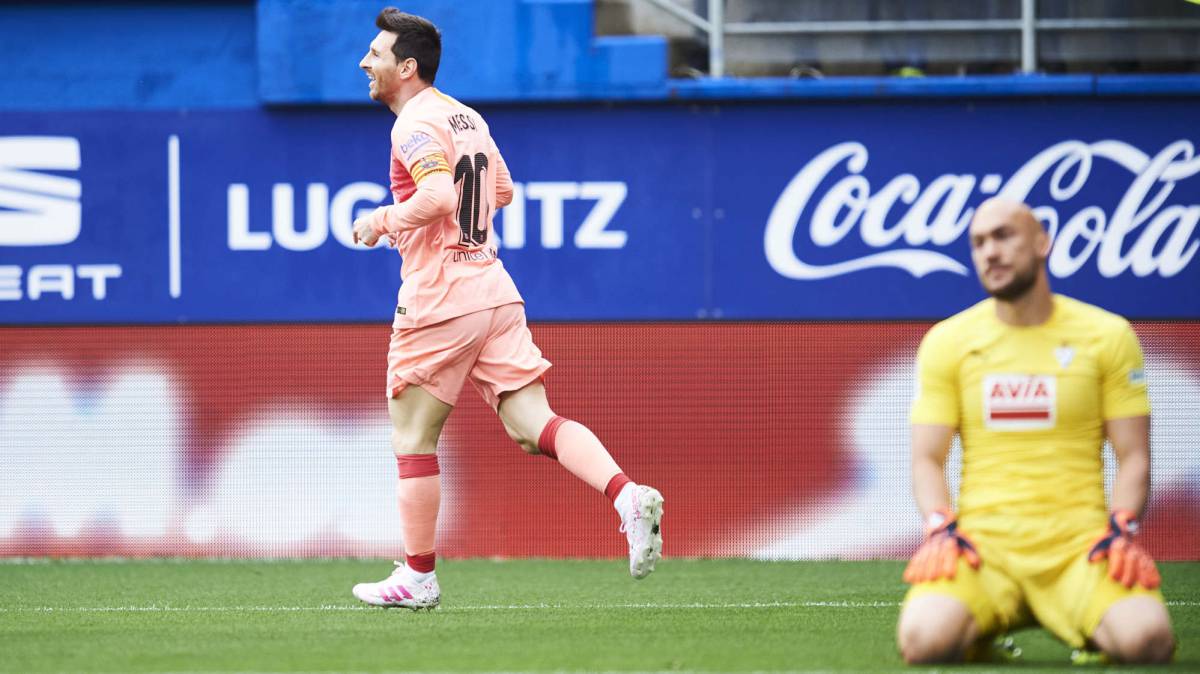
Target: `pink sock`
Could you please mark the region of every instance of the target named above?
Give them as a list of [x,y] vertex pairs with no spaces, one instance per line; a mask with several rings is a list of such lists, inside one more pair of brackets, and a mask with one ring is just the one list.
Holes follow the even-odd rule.
[[400,455],[397,460],[400,477],[397,488],[399,508],[407,565],[415,571],[422,572],[434,571],[434,548],[436,525],[440,501],[440,473],[436,454]]
[[435,552],[428,552],[428,553],[416,555],[406,554],[406,566],[413,571],[420,573],[429,573],[435,571]]
[[605,495],[615,504],[617,498],[625,486],[633,482],[623,473],[618,473],[609,480],[604,490]]
[[539,437],[539,450],[544,454],[559,461],[562,466],[598,491],[604,491],[613,477],[621,474],[621,470],[600,441],[588,428],[579,423],[557,416],[548,422]]

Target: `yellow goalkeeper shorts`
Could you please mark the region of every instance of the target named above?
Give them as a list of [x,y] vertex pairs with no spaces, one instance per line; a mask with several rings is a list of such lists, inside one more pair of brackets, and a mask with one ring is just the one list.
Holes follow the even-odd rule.
[[1069,554],[1029,556],[1012,554],[980,537],[970,536],[982,559],[979,570],[973,569],[963,558],[959,559],[955,578],[917,584],[910,589],[905,598],[906,603],[914,598],[933,594],[953,597],[966,604],[973,616],[982,639],[1024,627],[1040,625],[1072,647],[1081,648],[1099,625],[1108,608],[1118,601],[1135,596],[1148,596],[1163,602],[1162,592],[1139,587],[1127,588],[1107,576],[1108,559],[1089,564],[1087,557],[1088,545]]

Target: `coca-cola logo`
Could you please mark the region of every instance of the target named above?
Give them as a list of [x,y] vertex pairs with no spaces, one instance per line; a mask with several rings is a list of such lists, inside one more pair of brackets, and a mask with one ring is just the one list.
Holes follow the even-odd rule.
[[[771,267],[784,277],[802,280],[824,279],[872,268],[899,268],[919,278],[938,271],[967,275],[969,269],[953,257],[933,249],[954,245],[965,233],[975,209],[967,203],[989,194],[1027,203],[1032,190],[1046,177],[1051,204],[1033,204],[1036,216],[1046,224],[1055,242],[1047,265],[1052,276],[1069,277],[1093,259],[1098,274],[1109,279],[1129,271],[1140,278],[1154,274],[1169,278],[1182,272],[1195,257],[1200,244],[1195,235],[1200,218],[1200,204],[1165,204],[1179,182],[1200,173],[1200,160],[1191,141],[1173,141],[1153,157],[1122,141],[1106,140],[1090,143],[1069,139],[1043,150],[1020,167],[1006,182],[1000,175],[944,174],[924,185],[912,173],[901,173],[876,190],[863,174],[869,159],[868,149],[859,142],[845,142],[832,146],[809,161],[786,186],[770,213],[764,235],[764,252]],[[1060,213],[1061,204],[1081,194],[1098,160],[1110,161],[1132,174],[1132,180],[1110,213],[1098,205],[1087,205],[1071,213]],[[866,247],[886,250],[831,263],[806,262],[797,252],[797,236],[807,236],[800,248],[828,248],[843,241],[855,230]],[[816,195],[817,188],[831,179],[837,180],[822,195]],[[903,205],[908,208],[899,219],[890,216]],[[903,239],[904,247],[892,247]]]

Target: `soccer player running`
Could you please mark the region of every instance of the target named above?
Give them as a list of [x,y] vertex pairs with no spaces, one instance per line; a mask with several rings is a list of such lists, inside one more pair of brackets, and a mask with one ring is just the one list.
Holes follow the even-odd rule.
[[395,244],[402,258],[402,276],[388,357],[387,388],[394,450],[399,470],[398,499],[406,561],[381,582],[356,584],[352,593],[367,604],[417,609],[437,607],[441,596],[435,573],[435,531],[440,501],[439,467],[436,452],[437,440],[467,378],[498,414],[509,436],[530,454],[544,454],[612,500],[629,543],[630,574],[639,579],[651,573],[661,556],[663,499],[657,490],[629,480],[594,434],[583,425],[556,415],[549,406],[541,377],[550,366],[534,343],[526,324],[522,297],[499,259],[492,225],[495,212],[511,202],[514,183],[481,115],[433,87],[441,55],[441,34],[430,21],[388,6],[376,18],[377,34],[359,65],[368,75],[370,96],[390,108],[397,117],[391,133],[391,189],[395,201],[354,222],[354,239],[372,247],[384,236]]
[[[918,390],[911,413],[913,487],[917,504],[926,521],[926,539],[905,570],[904,579],[911,585],[898,622],[898,647],[907,663],[953,662],[986,657],[994,637],[1022,627],[1040,625],[1085,657],[1132,663],[1164,663],[1172,658],[1174,641],[1155,563],[1133,539],[1150,484],[1149,409],[1140,347],[1127,320],[1101,309],[1051,292],[1045,266],[1053,242],[1026,205],[996,198],[981,204],[968,230],[976,274],[990,298],[936,325],[925,335],[918,352]],[[962,442],[962,477],[957,516],[952,509],[943,467],[956,430]],[[1101,451],[1106,436],[1119,460],[1110,511],[1106,510]]]

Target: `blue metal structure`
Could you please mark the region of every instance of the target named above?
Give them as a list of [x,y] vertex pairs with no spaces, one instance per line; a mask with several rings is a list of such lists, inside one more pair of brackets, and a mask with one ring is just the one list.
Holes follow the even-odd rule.
[[[239,108],[266,105],[367,105],[357,64],[373,34],[380,0],[261,0],[252,2],[5,4],[0,9],[0,110]],[[668,79],[666,40],[655,36],[595,36],[592,0],[413,0],[404,9],[433,19],[446,36],[439,85],[466,101],[508,103],[595,100],[689,100],[934,97],[992,97],[1200,95],[1200,76],[1022,75],[917,78],[867,77],[806,80],[770,78]]]

